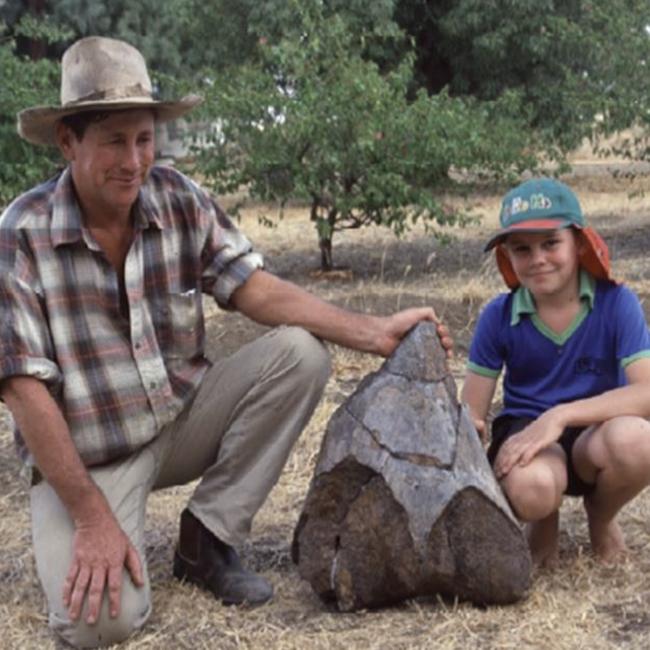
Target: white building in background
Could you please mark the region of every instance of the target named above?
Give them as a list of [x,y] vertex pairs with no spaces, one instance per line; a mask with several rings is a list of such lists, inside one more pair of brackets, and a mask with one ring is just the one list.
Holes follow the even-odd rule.
[[176,160],[191,156],[193,148],[201,148],[208,145],[207,138],[212,130],[212,138],[209,144],[214,145],[214,133],[222,141],[221,130],[218,123],[209,124],[196,122],[188,122],[183,119],[179,119],[156,124],[156,159],[160,162],[172,163]]

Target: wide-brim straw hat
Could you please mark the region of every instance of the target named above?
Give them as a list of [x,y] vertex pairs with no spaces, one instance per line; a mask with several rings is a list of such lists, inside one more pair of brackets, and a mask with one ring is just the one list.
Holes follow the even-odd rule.
[[143,56],[136,48],[122,41],[104,37],[87,37],[76,42],[66,50],[62,58],[61,106],[39,106],[26,109],[19,113],[17,127],[19,135],[31,143],[45,145],[55,144],[55,125],[62,117],[90,110],[119,110],[133,108],[153,108],[157,121],[168,121],[182,116],[200,103],[203,99],[197,95],[187,95],[176,101],[161,101],[154,99],[151,82]]

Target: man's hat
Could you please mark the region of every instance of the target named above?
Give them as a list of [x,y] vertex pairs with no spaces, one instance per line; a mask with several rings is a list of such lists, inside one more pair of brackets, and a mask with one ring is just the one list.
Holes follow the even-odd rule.
[[135,108],[153,108],[158,121],[168,121],[179,117],[203,101],[198,95],[188,95],[177,101],[158,101],[153,98],[152,87],[144,58],[138,50],[125,42],[105,37],[87,37],[76,42],[66,50],[62,58],[61,106],[41,106],[25,109],[18,114],[18,134],[33,144],[55,144],[55,123],[64,116],[91,110],[117,110]]
[[488,251],[510,234],[517,232],[543,232],[571,226],[580,229],[585,227],[585,220],[577,198],[571,189],[560,181],[549,178],[537,178],[526,181],[510,191],[503,200],[500,215],[501,228],[488,242],[484,250]]

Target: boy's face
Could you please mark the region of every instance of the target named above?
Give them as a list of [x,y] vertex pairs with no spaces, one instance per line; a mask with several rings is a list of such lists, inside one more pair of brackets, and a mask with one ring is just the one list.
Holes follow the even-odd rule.
[[579,265],[578,256],[580,248],[572,227],[541,233],[517,233],[509,235],[505,242],[505,247],[516,275],[521,285],[530,290],[534,297],[538,298],[559,296],[566,293],[567,296],[577,293],[578,287],[577,278]]

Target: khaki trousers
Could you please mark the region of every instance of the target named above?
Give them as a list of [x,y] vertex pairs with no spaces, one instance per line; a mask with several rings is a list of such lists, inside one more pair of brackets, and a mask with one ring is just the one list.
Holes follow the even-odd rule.
[[117,619],[110,619],[105,593],[98,622],[90,627],[84,622],[85,612],[76,624],[70,621],[62,601],[63,584],[70,565],[74,528],[66,509],[50,485],[44,481],[31,488],[32,533],[38,573],[47,599],[50,625],[65,641],[76,647],[97,647],[122,641],[145,623],[151,611],[150,585],[144,554],[145,501],[152,490],[201,479],[187,506],[217,537],[234,546],[242,542],[250,531],[252,520],[278,478],[295,441],[315,409],[329,375],[329,356],[323,344],[300,328],[282,327],[247,345],[209,370],[193,402],[147,446],[127,459],[90,470],[90,474],[107,498],[120,524],[138,551],[145,568],[145,586],[136,589],[125,569],[122,591],[121,612]]

